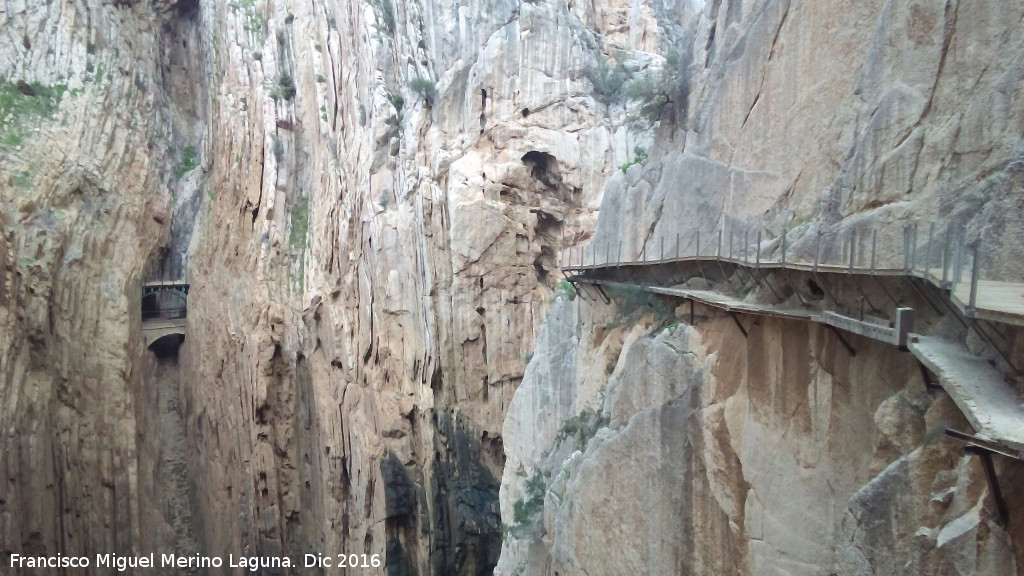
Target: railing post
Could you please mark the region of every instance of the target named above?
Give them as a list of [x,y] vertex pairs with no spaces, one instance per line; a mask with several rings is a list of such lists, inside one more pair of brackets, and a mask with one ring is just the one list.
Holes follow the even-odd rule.
[[605,258],[604,265],[607,266],[610,262],[610,241],[606,241],[606,245]]
[[699,260],[700,254],[700,230],[697,230],[695,234],[696,240],[696,251],[695,255]]
[[734,230],[730,229],[729,250],[729,259],[732,260],[734,252]]
[[912,308],[898,307],[896,313],[895,330],[897,337],[897,344],[901,349],[905,349],[910,333],[913,329],[914,314]]
[[964,243],[963,234],[959,231],[957,230],[953,268],[953,277],[952,281],[954,285],[962,281],[962,269],[963,247],[963,241]]
[[755,267],[758,268],[760,267],[761,245],[761,232],[759,229],[757,236],[756,254]]
[[911,262],[910,271],[913,272],[916,268],[916,255],[917,237],[918,225],[916,222],[913,226],[911,234]]
[[905,276],[908,272],[909,268],[909,258],[910,252],[909,245],[910,229],[909,225],[905,225],[903,237],[904,241],[904,262],[903,271]]
[[931,275],[931,267],[932,245],[935,225],[932,221],[929,226],[929,232],[927,248],[926,254],[925,273],[925,280]]
[[877,247],[878,229],[873,229],[872,242],[871,256],[870,267],[870,272],[873,276],[875,274],[876,262],[876,253]]
[[854,269],[855,263],[856,242],[857,230],[856,228],[852,228],[850,238],[850,254],[849,259],[848,274],[852,274]]
[[722,245],[722,232],[721,228],[718,232],[718,244],[716,254],[716,259],[721,259]]
[[981,239],[979,238],[973,249],[972,274],[968,308],[967,309],[967,314],[972,317],[976,316],[976,306],[978,287],[980,268],[980,253]]
[[749,229],[744,230],[744,242],[743,246],[744,254],[744,260],[746,264],[749,264]]
[[676,235],[675,250],[675,260],[679,260],[680,256],[679,252],[680,244],[680,234],[678,231]]
[[660,255],[660,261],[664,261],[664,235],[659,236],[659,241],[660,247],[659,246]]
[[621,266],[622,261],[621,260],[622,240],[620,239],[619,238],[617,250],[617,255],[616,259],[617,267]]
[[816,245],[814,263],[814,272],[817,273],[819,265],[820,256],[820,252],[822,233],[820,229],[817,232]]
[[784,227],[782,238],[781,255],[781,262],[783,267],[785,267],[786,263],[787,239],[787,231]]
[[952,231],[952,225],[950,224],[947,228],[946,236],[943,243],[942,264],[942,284],[945,285],[948,279],[948,270],[950,263],[950,248],[951,250],[950,238]]

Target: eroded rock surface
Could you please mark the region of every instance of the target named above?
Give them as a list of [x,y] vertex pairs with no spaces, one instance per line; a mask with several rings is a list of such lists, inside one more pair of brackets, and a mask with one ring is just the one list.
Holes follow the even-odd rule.
[[[914,357],[882,344],[854,336],[855,358],[828,331],[807,322],[745,317],[746,339],[726,314],[701,315],[693,326],[648,315],[630,318],[613,305],[565,299],[557,301],[538,341],[538,349],[510,408],[505,428],[508,460],[502,482],[502,513],[509,527],[496,574],[882,574],[1018,574],[1023,534],[1012,523],[1008,531],[999,525],[980,461],[964,453],[960,444],[940,438],[943,427],[965,429],[967,424],[951,399],[938,389],[927,389]],[[1011,479],[1022,470],[1019,463],[1003,459],[997,468],[1011,503],[1020,492]]]
[[[821,334],[768,325],[757,361],[808,381],[730,372],[750,351],[695,328],[652,339],[640,329],[600,327],[576,304],[564,305],[547,330],[560,332],[534,350],[558,284],[556,253],[592,239],[633,252],[649,238],[730,222],[801,232],[950,215],[977,237],[1006,246],[999,274],[1018,274],[1020,229],[1020,9],[1012,3],[721,1],[430,2],[245,0],[9,1],[0,9],[0,439],[0,553],[134,553],[193,547],[208,555],[382,554],[391,574],[474,574],[556,565],[565,570],[611,568],[680,570],[806,567],[836,541],[835,569],[849,572],[917,554],[932,565],[995,571],[1007,557],[985,508],[978,472],[944,448],[922,447],[915,431],[945,404],[888,378],[863,390],[863,405],[838,402],[836,412],[862,426],[865,436],[827,447],[839,434],[822,407],[800,404],[810,382],[824,382]],[[140,343],[139,283],[168,269],[190,281],[187,336],[172,365],[159,364]],[[554,446],[569,469],[524,512],[576,532],[535,540],[533,523],[502,542],[502,527],[517,524],[513,503],[543,451]],[[919,502],[928,489],[948,508],[920,512],[922,520],[867,524],[882,500]],[[558,364],[521,390],[540,416],[526,417],[512,400],[532,354],[531,371],[555,355],[588,360]],[[799,498],[832,506],[819,515],[778,503],[787,473],[811,477]],[[661,535],[620,556],[592,529],[613,521],[618,543],[658,526]],[[779,438],[779,456],[766,456],[750,435]],[[866,415],[882,406],[883,451]],[[788,338],[804,352],[789,357],[772,342]],[[934,469],[944,478],[938,485],[918,478]],[[800,415],[799,434],[788,432],[789,414]],[[620,375],[628,367],[646,378],[632,383]],[[635,493],[640,509],[612,497]],[[498,482],[509,494],[499,514]],[[643,368],[644,349],[661,358]],[[696,384],[717,381],[714,395]]]

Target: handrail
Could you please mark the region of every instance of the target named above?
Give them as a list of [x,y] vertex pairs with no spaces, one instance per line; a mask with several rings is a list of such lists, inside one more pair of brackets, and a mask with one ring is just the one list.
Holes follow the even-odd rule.
[[187,311],[186,307],[176,307],[172,308],[164,308],[156,310],[146,310],[142,311],[142,320],[153,320],[176,319],[185,318],[187,314]]
[[[572,271],[690,261],[706,261],[751,265],[755,268],[780,268],[813,271],[842,272],[847,274],[896,275],[920,278],[954,294],[969,270],[970,288],[965,308],[965,315],[976,318],[979,283],[984,280],[981,271],[981,239],[968,243],[964,229],[950,225],[937,234],[935,222],[928,225],[927,242],[919,242],[919,224],[904,226],[902,235],[903,263],[879,264],[880,235],[883,242],[896,236],[892,231],[875,228],[852,227],[836,232],[819,231],[813,241],[813,258],[794,259],[794,245],[789,240],[792,231],[787,229],[766,244],[762,240],[762,230],[758,229],[755,243],[749,243],[750,228],[718,229],[711,234],[718,241],[702,250],[700,230],[691,233],[689,242],[683,245],[681,233],[676,233],[670,254],[665,252],[666,238],[664,234],[640,242],[634,259],[627,254],[630,249],[621,239],[564,248],[558,252],[560,269]],[[808,255],[808,247],[804,244],[803,254]],[[659,253],[651,255],[656,245]]]

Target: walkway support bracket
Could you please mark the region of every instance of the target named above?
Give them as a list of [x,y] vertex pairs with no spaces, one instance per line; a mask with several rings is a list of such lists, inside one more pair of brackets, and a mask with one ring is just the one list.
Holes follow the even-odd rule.
[[734,312],[728,312],[736,325],[742,333],[745,338],[748,338],[748,333],[742,323]]
[[1001,527],[1006,528],[1009,521],[1009,513],[1001,491],[998,479],[992,459],[992,453],[1020,460],[1020,458],[1001,449],[996,445],[981,438],[955,430],[947,428],[945,432],[948,436],[966,442],[965,452],[979,457],[984,468],[989,489],[994,501],[997,521]]
[[841,344],[847,351],[852,357],[856,357],[856,351],[849,342],[845,339],[840,331],[835,327],[828,325],[826,325],[832,332],[836,337]]

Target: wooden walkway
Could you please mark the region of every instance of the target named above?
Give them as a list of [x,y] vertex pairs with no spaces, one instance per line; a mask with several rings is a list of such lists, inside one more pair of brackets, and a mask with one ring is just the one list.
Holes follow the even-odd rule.
[[[832,276],[903,277],[931,283],[970,322],[982,321],[1024,327],[1024,283],[980,280],[977,268],[971,269],[971,282],[953,281],[962,276],[960,265],[947,258],[942,268],[857,266],[853,258],[847,265],[767,260],[748,256],[687,256],[630,261],[607,260],[587,263],[586,254],[580,254],[579,262],[561,267],[569,282],[616,288],[632,288],[710,306],[732,314],[743,331],[736,314],[762,315],[814,322],[907,349],[932,372],[963,413],[979,437],[1005,449],[1004,454],[1024,460],[1024,405],[1021,395],[1007,377],[987,360],[970,354],[963,344],[911,333],[913,326],[913,311],[906,308],[898,308],[892,323],[856,319],[833,312],[749,302],[710,290],[699,290],[611,280],[615,278],[628,278],[639,268],[680,266],[685,264],[713,269],[726,264],[759,271],[792,270]],[[852,349],[840,334],[840,340],[852,353]]]
[[987,280],[978,279],[974,285],[974,307],[971,306],[972,282],[953,282],[951,273],[946,270],[945,281],[942,269],[869,268],[828,264],[763,260],[759,262],[732,257],[707,256],[687,256],[641,261],[569,265],[562,266],[563,272],[584,275],[591,272],[618,271],[639,267],[662,266],[688,263],[711,266],[726,264],[765,271],[780,270],[790,270],[814,273],[863,276],[916,278],[925,281],[950,294],[950,301],[967,317],[1024,327],[1024,283]]

